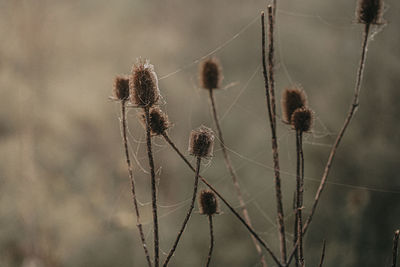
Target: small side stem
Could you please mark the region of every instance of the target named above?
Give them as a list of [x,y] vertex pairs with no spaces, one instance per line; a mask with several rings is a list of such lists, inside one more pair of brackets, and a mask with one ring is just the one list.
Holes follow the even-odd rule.
[[122,130],[124,149],[126,160],[129,176],[131,184],[131,190],[134,207],[136,215],[136,225],[138,229],[140,236],[141,241],[145,254],[146,259],[149,267],[152,266],[144,234],[142,225],[140,221],[140,214],[137,201],[136,194],[135,184],[132,167],[129,152],[127,137],[127,133],[126,110],[126,102],[121,100],[121,116]]
[[[270,255],[274,261],[278,266],[282,266],[278,259],[270,248],[264,240],[260,237],[258,235],[252,228],[241,216],[233,207],[205,178],[201,176],[199,176],[199,177],[203,183],[215,193],[218,197],[229,209],[233,214],[245,227],[250,233],[258,242],[261,246],[265,248],[266,250]],[[195,169],[192,165],[187,159],[184,155],[177,147],[173,141],[171,140],[166,132],[165,133],[164,131],[163,136],[166,141],[175,151],[179,156],[193,172]]]
[[213,226],[212,215],[210,215],[208,216],[210,231],[210,246],[207,260],[206,267],[210,267],[209,266],[211,259],[212,254],[214,245],[214,241]]
[[393,240],[392,258],[392,267],[396,267],[397,262],[398,246],[400,230],[397,230],[395,233]]
[[325,255],[326,245],[326,240],[324,240],[323,243],[323,245],[321,257],[319,265],[319,267],[322,267],[324,262]]
[[[247,224],[251,226],[251,220],[243,198],[243,197],[236,173],[233,167],[228,153],[225,144],[217,113],[215,100],[212,87],[209,90],[209,96],[211,104],[212,113],[214,122],[216,126],[220,145],[222,150],[225,163],[234,185],[241,210],[245,220]],[[264,267],[267,266],[261,249],[256,240],[252,237],[253,242],[256,249],[260,257],[260,261],[261,261]]]
[[146,120],[146,134],[147,148],[149,163],[151,174],[151,179],[152,201],[153,224],[154,232],[154,263],[155,267],[159,267],[159,235],[158,226],[157,203],[157,198],[155,172],[154,161],[152,151],[151,133],[150,126],[150,116],[149,107],[144,107],[145,116]]
[[181,237],[185,229],[194,208],[196,197],[197,196],[198,184],[200,168],[201,158],[197,157],[196,167],[195,172],[195,179],[193,192],[191,204],[189,209],[185,217],[182,225],[180,230],[179,231],[175,241],[163,265],[165,267],[167,266],[177,247]]

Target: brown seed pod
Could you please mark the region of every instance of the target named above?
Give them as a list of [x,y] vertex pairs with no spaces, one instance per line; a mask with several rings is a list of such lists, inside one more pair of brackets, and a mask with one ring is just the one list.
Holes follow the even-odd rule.
[[291,124],[293,128],[297,131],[303,132],[307,132],[311,129],[313,121],[313,111],[307,108],[303,107],[295,110],[292,115],[291,120]]
[[214,140],[214,134],[212,130],[211,129],[204,126],[202,126],[197,129],[191,131],[189,143],[189,153],[194,156],[199,157],[208,157],[212,156]]
[[383,0],[359,0],[357,9],[356,14],[357,19],[359,23],[366,24],[373,24],[378,25],[383,23],[382,17],[383,13]]
[[223,78],[221,65],[220,64],[219,60],[216,58],[210,58],[201,62],[199,70],[200,86],[205,89],[216,89],[220,88],[221,82]]
[[[150,109],[150,126],[151,134],[154,136],[158,135],[162,135],[171,125],[169,121],[168,120],[168,116],[164,113],[158,107],[154,107]],[[146,121],[145,114],[141,112],[140,117],[141,115],[141,120],[145,128],[146,126]]]
[[286,123],[291,124],[291,118],[294,111],[299,108],[306,106],[307,102],[307,98],[305,92],[301,89],[297,87],[293,87],[295,88],[285,89],[282,95],[281,104],[283,121]]
[[218,202],[214,192],[213,192],[209,190],[203,190],[200,192],[199,201],[200,213],[206,215],[211,216],[218,213]]
[[114,80],[113,95],[117,100],[124,101],[128,100],[129,96],[129,79],[123,76],[116,76]]
[[154,70],[154,66],[150,64],[148,60],[139,60],[133,67],[132,72],[130,76],[129,82],[130,92],[130,101],[134,104],[140,107],[150,107],[157,103],[160,98],[160,95],[158,85],[158,81],[157,76]]

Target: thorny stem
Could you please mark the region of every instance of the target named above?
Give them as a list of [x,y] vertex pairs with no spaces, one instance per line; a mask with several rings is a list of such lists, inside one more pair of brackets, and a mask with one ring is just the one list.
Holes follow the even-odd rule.
[[176,249],[182,235],[190,218],[191,215],[194,208],[196,198],[197,194],[198,186],[199,175],[201,159],[200,157],[197,157],[196,167],[195,174],[195,179],[193,192],[191,204],[189,209],[186,215],[183,223],[180,230],[179,231],[176,239],[163,265],[165,267],[167,266]]
[[[366,58],[368,41],[369,34],[370,28],[370,24],[366,24],[364,30],[364,35],[362,43],[361,53],[361,57],[357,72],[356,81],[354,92],[353,100],[343,125],[331,149],[329,157],[325,167],[319,187],[316,193],[313,205],[310,213],[303,227],[303,235],[305,234],[312,220],[321,196],[322,192],[325,187],[326,183],[332,164],[334,158],[336,154],[338,147],[351,120],[356,111],[359,104],[359,95],[361,87]],[[290,262],[297,247],[297,244],[293,249],[292,253],[287,263],[291,263]]]
[[397,230],[395,233],[393,240],[392,258],[392,267],[396,267],[397,257],[398,250],[397,252],[399,239],[400,230]]
[[324,240],[323,243],[323,245],[321,257],[319,265],[319,267],[322,267],[324,262],[325,255],[326,245],[326,240]]
[[159,234],[158,227],[157,204],[156,183],[155,174],[154,161],[152,151],[151,135],[150,124],[150,116],[149,107],[144,107],[145,116],[146,120],[146,134],[147,148],[149,163],[151,174],[151,179],[152,201],[153,224],[154,232],[154,263],[155,267],[159,267]]
[[131,189],[133,202],[136,215],[136,225],[138,229],[140,236],[141,241],[145,254],[148,265],[150,267],[152,266],[151,262],[150,257],[146,243],[145,237],[140,219],[140,215],[136,196],[135,184],[131,162],[129,154],[129,151],[127,137],[127,133],[126,110],[126,103],[125,101],[121,101],[121,113],[122,119],[121,117],[122,125],[122,133],[123,137],[124,149],[126,160],[129,176],[131,184]]
[[[216,126],[220,145],[222,150],[225,163],[228,170],[231,176],[236,192],[239,202],[242,213],[247,224],[251,226],[251,222],[249,214],[245,204],[238,180],[237,175],[232,165],[228,152],[227,152],[224,140],[217,113],[215,100],[212,88],[209,88],[209,96],[211,104],[212,113],[214,122]],[[263,255],[260,247],[257,243],[253,236],[252,238],[253,242],[258,253],[260,257],[260,261],[261,261],[264,267],[267,266]]]
[[[206,179],[201,176],[199,176],[202,182],[210,188],[229,209],[235,216],[246,228],[254,238],[258,241],[261,246],[265,248],[275,262],[278,266],[282,266],[278,259],[265,241],[258,236],[258,235],[246,221],[241,216],[233,207]],[[192,165],[179,149],[176,146],[172,140],[171,140],[166,132],[165,131],[162,135],[166,141],[175,151],[186,164],[192,171],[196,171]]]
[[286,242],[282,196],[280,174],[279,158],[277,138],[276,127],[276,112],[274,82],[274,42],[273,38],[274,28],[274,17],[272,7],[268,5],[268,44],[269,48],[268,53],[268,73],[267,68],[265,48],[265,32],[264,13],[261,14],[262,26],[262,53],[263,73],[265,84],[267,108],[269,117],[271,132],[272,151],[273,157],[275,181],[275,187],[277,206],[277,217],[280,242],[281,260],[284,265],[286,262]]
[[209,266],[211,259],[213,249],[214,245],[214,239],[213,228],[212,215],[210,215],[208,216],[210,231],[210,246],[207,260],[206,267],[210,267]]

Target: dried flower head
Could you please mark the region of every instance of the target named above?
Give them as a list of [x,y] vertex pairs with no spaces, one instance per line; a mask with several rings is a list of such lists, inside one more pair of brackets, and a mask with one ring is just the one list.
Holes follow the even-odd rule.
[[212,130],[211,129],[204,126],[202,126],[197,129],[191,131],[189,143],[189,151],[191,155],[198,157],[208,157],[212,156],[214,140],[214,134]]
[[282,114],[284,122],[291,124],[291,118],[294,111],[299,108],[306,106],[307,102],[306,94],[305,94],[304,90],[300,89],[301,88],[293,87],[295,88],[285,89],[283,93],[281,102]]
[[376,24],[374,25],[382,24],[383,4],[383,0],[359,0],[358,3],[357,13],[356,15],[359,23],[368,24]]
[[292,127],[297,131],[303,132],[307,132],[311,129],[313,121],[313,113],[310,109],[303,107],[295,110],[292,115],[291,120]]
[[[154,107],[150,109],[150,126],[151,134],[154,135],[162,135],[171,125],[169,121],[168,120],[168,116],[164,113],[158,107]],[[146,126],[146,121],[145,114],[141,112],[140,117],[141,115],[141,120],[145,128]]]
[[113,95],[114,98],[121,101],[126,101],[129,97],[129,79],[123,76],[116,76],[114,80]]
[[200,192],[199,201],[200,213],[202,214],[211,216],[218,213],[218,202],[214,192],[213,192],[209,190],[203,190]]
[[150,64],[148,60],[139,60],[133,67],[129,82],[130,92],[130,99],[132,103],[140,107],[150,107],[157,103],[160,97],[158,85],[158,81],[157,76],[154,70],[154,66]]
[[210,58],[201,62],[199,72],[200,70],[200,84],[202,88],[207,89],[216,89],[220,88],[220,85],[223,78],[221,65],[220,64],[218,59],[216,58]]

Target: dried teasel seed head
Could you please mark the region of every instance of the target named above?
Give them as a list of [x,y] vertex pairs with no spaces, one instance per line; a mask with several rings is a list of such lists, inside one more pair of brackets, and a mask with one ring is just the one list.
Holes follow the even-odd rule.
[[214,192],[213,192],[209,190],[203,190],[200,192],[199,201],[200,213],[206,215],[211,216],[218,213],[218,202]]
[[359,0],[357,9],[356,14],[357,19],[359,23],[368,24],[373,24],[377,25],[382,24],[383,4],[383,0]]
[[[150,126],[151,134],[155,136],[158,135],[162,135],[171,125],[169,121],[168,120],[168,116],[164,113],[158,107],[154,107],[150,109]],[[141,112],[140,117],[141,115],[141,120],[145,128],[146,126],[146,121],[145,114]]]
[[154,70],[154,66],[150,64],[148,60],[139,60],[133,67],[132,72],[130,76],[129,82],[130,92],[130,99],[132,103],[140,107],[150,107],[157,103],[160,97],[158,85],[158,81],[157,76]]
[[307,132],[311,129],[313,121],[313,111],[307,108],[303,107],[295,110],[292,115],[291,120],[291,124],[293,128],[297,131],[302,132]]
[[199,157],[208,157],[212,156],[214,140],[214,134],[212,130],[211,129],[204,126],[202,126],[197,129],[191,131],[189,143],[189,153],[194,156]]
[[129,96],[129,79],[126,77],[120,76],[116,76],[114,80],[113,93],[113,95],[117,100],[124,101],[128,100]]
[[306,106],[307,102],[306,94],[305,94],[304,90],[303,90],[299,88],[295,87],[293,88],[285,89],[282,95],[281,106],[282,110],[282,114],[284,122],[291,124],[291,118],[294,111],[299,108]]
[[210,58],[201,62],[199,70],[200,86],[205,89],[216,89],[220,88],[221,82],[223,78],[221,65],[220,64],[219,60],[216,58]]

